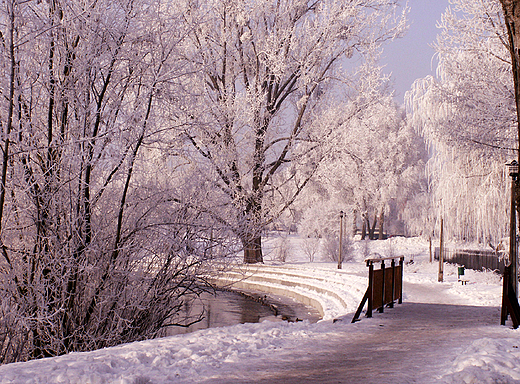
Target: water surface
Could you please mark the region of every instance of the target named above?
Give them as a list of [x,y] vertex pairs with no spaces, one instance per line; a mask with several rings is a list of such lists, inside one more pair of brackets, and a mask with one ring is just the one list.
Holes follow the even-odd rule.
[[204,318],[199,322],[188,327],[169,327],[168,335],[182,334],[202,329],[227,326],[243,323],[258,323],[264,321],[294,321],[307,320],[314,323],[320,319],[319,313],[314,309],[287,298],[265,295],[251,292],[243,293],[232,291],[218,291],[213,294],[204,292],[199,299],[190,305],[186,305],[183,310],[183,315],[186,322],[190,322],[190,318],[203,310]]

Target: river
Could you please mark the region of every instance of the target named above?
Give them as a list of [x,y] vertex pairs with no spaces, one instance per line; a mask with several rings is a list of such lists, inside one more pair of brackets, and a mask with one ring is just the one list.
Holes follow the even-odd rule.
[[308,307],[289,298],[265,295],[252,292],[222,291],[218,290],[215,294],[205,293],[191,305],[184,308],[183,314],[187,320],[191,315],[204,311],[204,319],[199,322],[188,327],[169,327],[167,334],[172,335],[187,333],[202,329],[227,326],[243,323],[256,323],[264,321],[294,321],[307,320],[311,322],[316,322],[320,319],[320,315],[314,308]]

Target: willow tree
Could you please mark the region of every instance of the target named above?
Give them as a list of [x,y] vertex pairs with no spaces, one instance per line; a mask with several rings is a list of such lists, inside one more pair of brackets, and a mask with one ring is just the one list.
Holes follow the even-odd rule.
[[[514,89],[514,93],[516,108],[517,127],[518,143],[520,143],[520,1],[516,0],[500,0],[502,7],[507,34],[507,46],[511,59],[511,66],[513,77]],[[520,164],[520,149],[518,152],[518,161]]]
[[305,186],[323,157],[322,147],[332,127],[322,120],[325,112],[353,83],[354,65],[348,64],[349,59],[371,57],[383,41],[399,36],[404,26],[403,18],[395,16],[396,1],[388,0],[282,0],[214,0],[194,3],[186,18],[187,22],[199,25],[191,33],[186,55],[194,65],[194,75],[189,86],[193,96],[185,100],[186,118],[185,141],[189,146],[187,155],[206,176],[213,206],[207,205],[199,208],[212,214],[217,220],[229,226],[242,243],[245,263],[262,262],[261,235],[266,226],[290,205]]
[[511,69],[510,45],[501,5],[497,0],[488,0],[476,2],[468,0],[452,0],[458,12],[448,10],[443,14],[440,25],[442,30],[435,45],[439,60],[436,78],[430,77],[417,81],[408,96],[410,110],[413,114],[413,124],[421,132],[432,149],[432,155],[427,165],[431,186],[433,209],[429,211],[433,219],[444,217],[445,231],[455,239],[476,241],[496,247],[507,232],[507,186],[505,165],[517,145],[515,91]]

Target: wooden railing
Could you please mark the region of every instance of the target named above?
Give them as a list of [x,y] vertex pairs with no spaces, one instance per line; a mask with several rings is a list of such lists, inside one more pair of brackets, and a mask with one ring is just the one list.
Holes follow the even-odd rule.
[[[402,303],[403,269],[404,255],[397,257],[375,258],[369,258],[365,260],[369,269],[369,282],[367,290],[352,320],[352,323],[358,321],[362,310],[368,301],[366,317],[372,317],[372,312],[374,308],[383,314],[385,305],[392,308],[395,302]],[[381,263],[380,269],[374,269],[374,263]],[[384,262],[391,260],[390,266],[388,268]],[[396,265],[396,260],[400,261]]]

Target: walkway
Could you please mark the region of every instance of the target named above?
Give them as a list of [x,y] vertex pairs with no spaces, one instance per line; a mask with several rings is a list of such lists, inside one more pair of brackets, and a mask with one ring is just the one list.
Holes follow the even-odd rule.
[[235,370],[221,374],[205,383],[278,383],[282,384],[313,383],[424,383],[439,382],[438,377],[453,361],[461,351],[468,347],[475,338],[492,337],[501,331],[503,327],[498,326],[500,314],[499,308],[465,306],[456,304],[441,304],[431,303],[431,293],[424,292],[423,302],[406,302],[391,309],[386,309],[384,314],[375,313],[372,319],[362,318],[362,323],[350,324],[349,317],[332,325],[331,332],[310,338],[307,343],[301,344],[290,350],[275,351],[268,361],[245,362],[239,371]]

